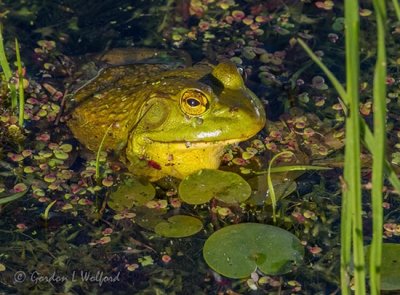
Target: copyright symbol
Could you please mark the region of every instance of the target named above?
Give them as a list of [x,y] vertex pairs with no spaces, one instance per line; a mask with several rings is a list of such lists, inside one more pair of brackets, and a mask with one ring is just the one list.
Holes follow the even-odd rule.
[[26,277],[26,275],[24,271],[17,271],[14,275],[14,282],[17,283],[21,283],[25,281]]

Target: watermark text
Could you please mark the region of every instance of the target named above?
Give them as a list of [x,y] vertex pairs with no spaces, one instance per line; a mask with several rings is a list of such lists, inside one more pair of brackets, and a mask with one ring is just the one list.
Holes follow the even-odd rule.
[[69,281],[75,282],[78,281],[99,284],[97,285],[101,286],[106,283],[114,283],[120,281],[120,272],[111,274],[106,274],[102,271],[95,271],[97,272],[79,270],[81,271],[72,271],[72,273],[68,275],[63,274],[59,274],[55,271],[51,273],[44,274],[38,271],[34,271],[30,273],[22,271],[15,272],[14,277],[14,283],[22,283],[28,280],[36,284],[43,283],[56,284],[63,283]]

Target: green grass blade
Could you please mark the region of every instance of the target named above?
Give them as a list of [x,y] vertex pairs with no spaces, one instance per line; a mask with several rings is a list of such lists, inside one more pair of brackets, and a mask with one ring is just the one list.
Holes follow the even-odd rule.
[[[297,171],[318,170],[330,170],[333,168],[324,166],[308,165],[287,165],[289,166],[284,165],[286,166],[271,167],[269,171],[271,172],[269,173],[282,173],[286,172]],[[268,173],[268,170],[264,171],[253,171],[254,174],[258,175],[262,175]]]
[[4,41],[2,31],[3,29],[1,25],[0,28],[0,58],[1,66],[3,70],[5,76],[8,82],[11,79],[12,75],[12,73],[8,62],[7,59],[4,46]]
[[114,123],[111,123],[104,134],[101,141],[96,154],[95,172],[95,176],[96,180],[99,180],[100,176],[100,156],[103,146],[105,139]]
[[0,197],[0,205],[4,205],[5,204],[13,201],[18,199],[22,197],[28,192],[29,188],[27,188],[27,189],[21,192],[15,193],[11,195],[4,197]]
[[9,85],[11,98],[11,108],[14,110],[17,105],[17,95],[15,85],[9,83],[12,77],[12,72],[6,56],[6,54],[4,46],[4,41],[2,33],[2,27],[0,24],[0,65],[2,68],[7,84]]
[[291,165],[287,166],[283,166],[275,167],[271,167],[270,172],[273,173],[278,173],[294,171],[298,171],[317,170],[330,170],[333,168],[323,166],[303,165]]
[[396,16],[399,22],[400,22],[400,6],[398,0],[393,0],[392,3],[393,1],[393,5],[395,12]]
[[328,78],[332,84],[335,88],[342,100],[345,102],[346,106],[347,106],[349,102],[348,101],[347,94],[341,83],[340,83],[334,75],[323,63],[318,56],[314,54],[310,47],[301,39],[298,38],[297,41],[306,52],[313,61],[318,65]]
[[20,55],[19,44],[17,39],[15,39],[16,56],[17,60],[18,78],[18,87],[19,107],[19,126],[23,127],[24,119],[24,110],[25,106],[24,93],[24,79],[23,75],[21,59]]
[[[367,125],[366,125],[364,120],[360,116],[360,124],[363,142],[371,153],[373,153],[375,140],[373,135],[371,131]],[[386,159],[384,163],[385,173],[388,179],[398,193],[400,193],[400,179],[399,179],[390,162]]]
[[[347,93],[349,101],[349,113],[346,119],[346,136],[344,177],[348,186],[343,195],[348,201],[349,208],[344,210],[351,210],[352,220],[352,238],[353,250],[354,272],[354,289],[356,295],[362,295],[366,294],[366,282],[365,261],[363,240],[362,207],[361,180],[361,162],[360,158],[361,150],[361,138],[359,114],[359,71],[360,67],[359,58],[359,8],[358,1],[350,0],[345,0],[345,21],[346,73],[346,77]],[[343,254],[350,249],[343,248]],[[342,223],[348,220],[342,221]]]
[[47,206],[43,215],[42,214],[42,218],[46,221],[50,220],[49,219],[49,214],[50,210],[54,205],[57,201],[58,200],[55,200],[53,201]]
[[[340,267],[341,289],[341,294],[346,295],[352,294],[349,287],[350,285],[351,276],[350,278],[351,270],[350,266],[351,264],[351,257],[352,235],[352,220],[351,201],[346,195],[348,188],[347,184],[342,178],[342,200],[340,232],[341,249],[340,253]],[[348,177],[348,170],[344,170],[344,178],[347,179]],[[345,160],[349,161],[348,160],[349,156],[345,156]]]
[[276,220],[276,197],[274,188],[272,180],[271,175],[272,164],[276,161],[276,159],[284,155],[293,155],[293,152],[289,151],[284,151],[277,154],[273,157],[269,163],[268,169],[267,172],[267,182],[271,199],[272,206],[273,212],[273,221],[275,224]]
[[386,136],[386,78],[387,74],[386,65],[386,47],[385,43],[386,31],[386,8],[385,1],[373,0],[373,4],[376,16],[377,28],[377,57],[374,75],[373,94],[374,132],[375,146],[373,152],[372,179],[372,215],[373,231],[370,252],[370,295],[376,295],[380,294],[380,282],[381,278],[380,273],[381,266],[383,226],[383,215],[382,198],[385,158]]

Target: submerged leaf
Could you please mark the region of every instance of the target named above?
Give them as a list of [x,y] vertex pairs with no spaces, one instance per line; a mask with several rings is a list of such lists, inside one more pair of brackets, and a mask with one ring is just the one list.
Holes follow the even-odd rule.
[[109,207],[116,211],[121,211],[126,209],[130,209],[136,205],[143,205],[149,201],[154,198],[156,192],[152,184],[149,182],[130,177],[125,179],[123,183],[118,186],[117,190],[111,193],[110,198],[108,202]]
[[198,219],[194,217],[182,215],[178,215],[170,217],[167,221],[161,222],[155,226],[155,232],[159,235],[167,237],[176,238],[187,237],[195,234],[200,231],[203,227],[202,222]]
[[[381,290],[400,290],[400,244],[392,243],[383,243],[382,248],[382,264],[380,269],[381,275]],[[370,246],[367,246],[366,257],[367,265],[369,261]]]
[[250,185],[239,175],[234,173],[217,170],[203,169],[185,178],[179,185],[179,195],[185,203],[194,204],[202,204],[207,202],[214,198],[216,198],[227,203],[237,203],[242,202],[249,198],[251,191]]

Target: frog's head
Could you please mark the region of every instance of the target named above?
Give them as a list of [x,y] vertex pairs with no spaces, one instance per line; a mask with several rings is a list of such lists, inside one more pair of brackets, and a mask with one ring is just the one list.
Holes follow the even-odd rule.
[[197,74],[195,67],[180,72],[170,73],[158,82],[157,91],[153,92],[142,108],[139,120],[129,140],[127,155],[131,161],[134,156],[141,155],[157,163],[161,169],[156,174],[159,176],[150,176],[155,179],[165,175],[171,175],[181,178],[200,169],[207,168],[218,168],[224,147],[228,144],[244,141],[252,137],[264,127],[266,119],[264,109],[258,98],[246,87],[242,78],[236,67],[233,63],[227,61],[221,63],[212,69],[208,67],[206,71],[200,66]]

